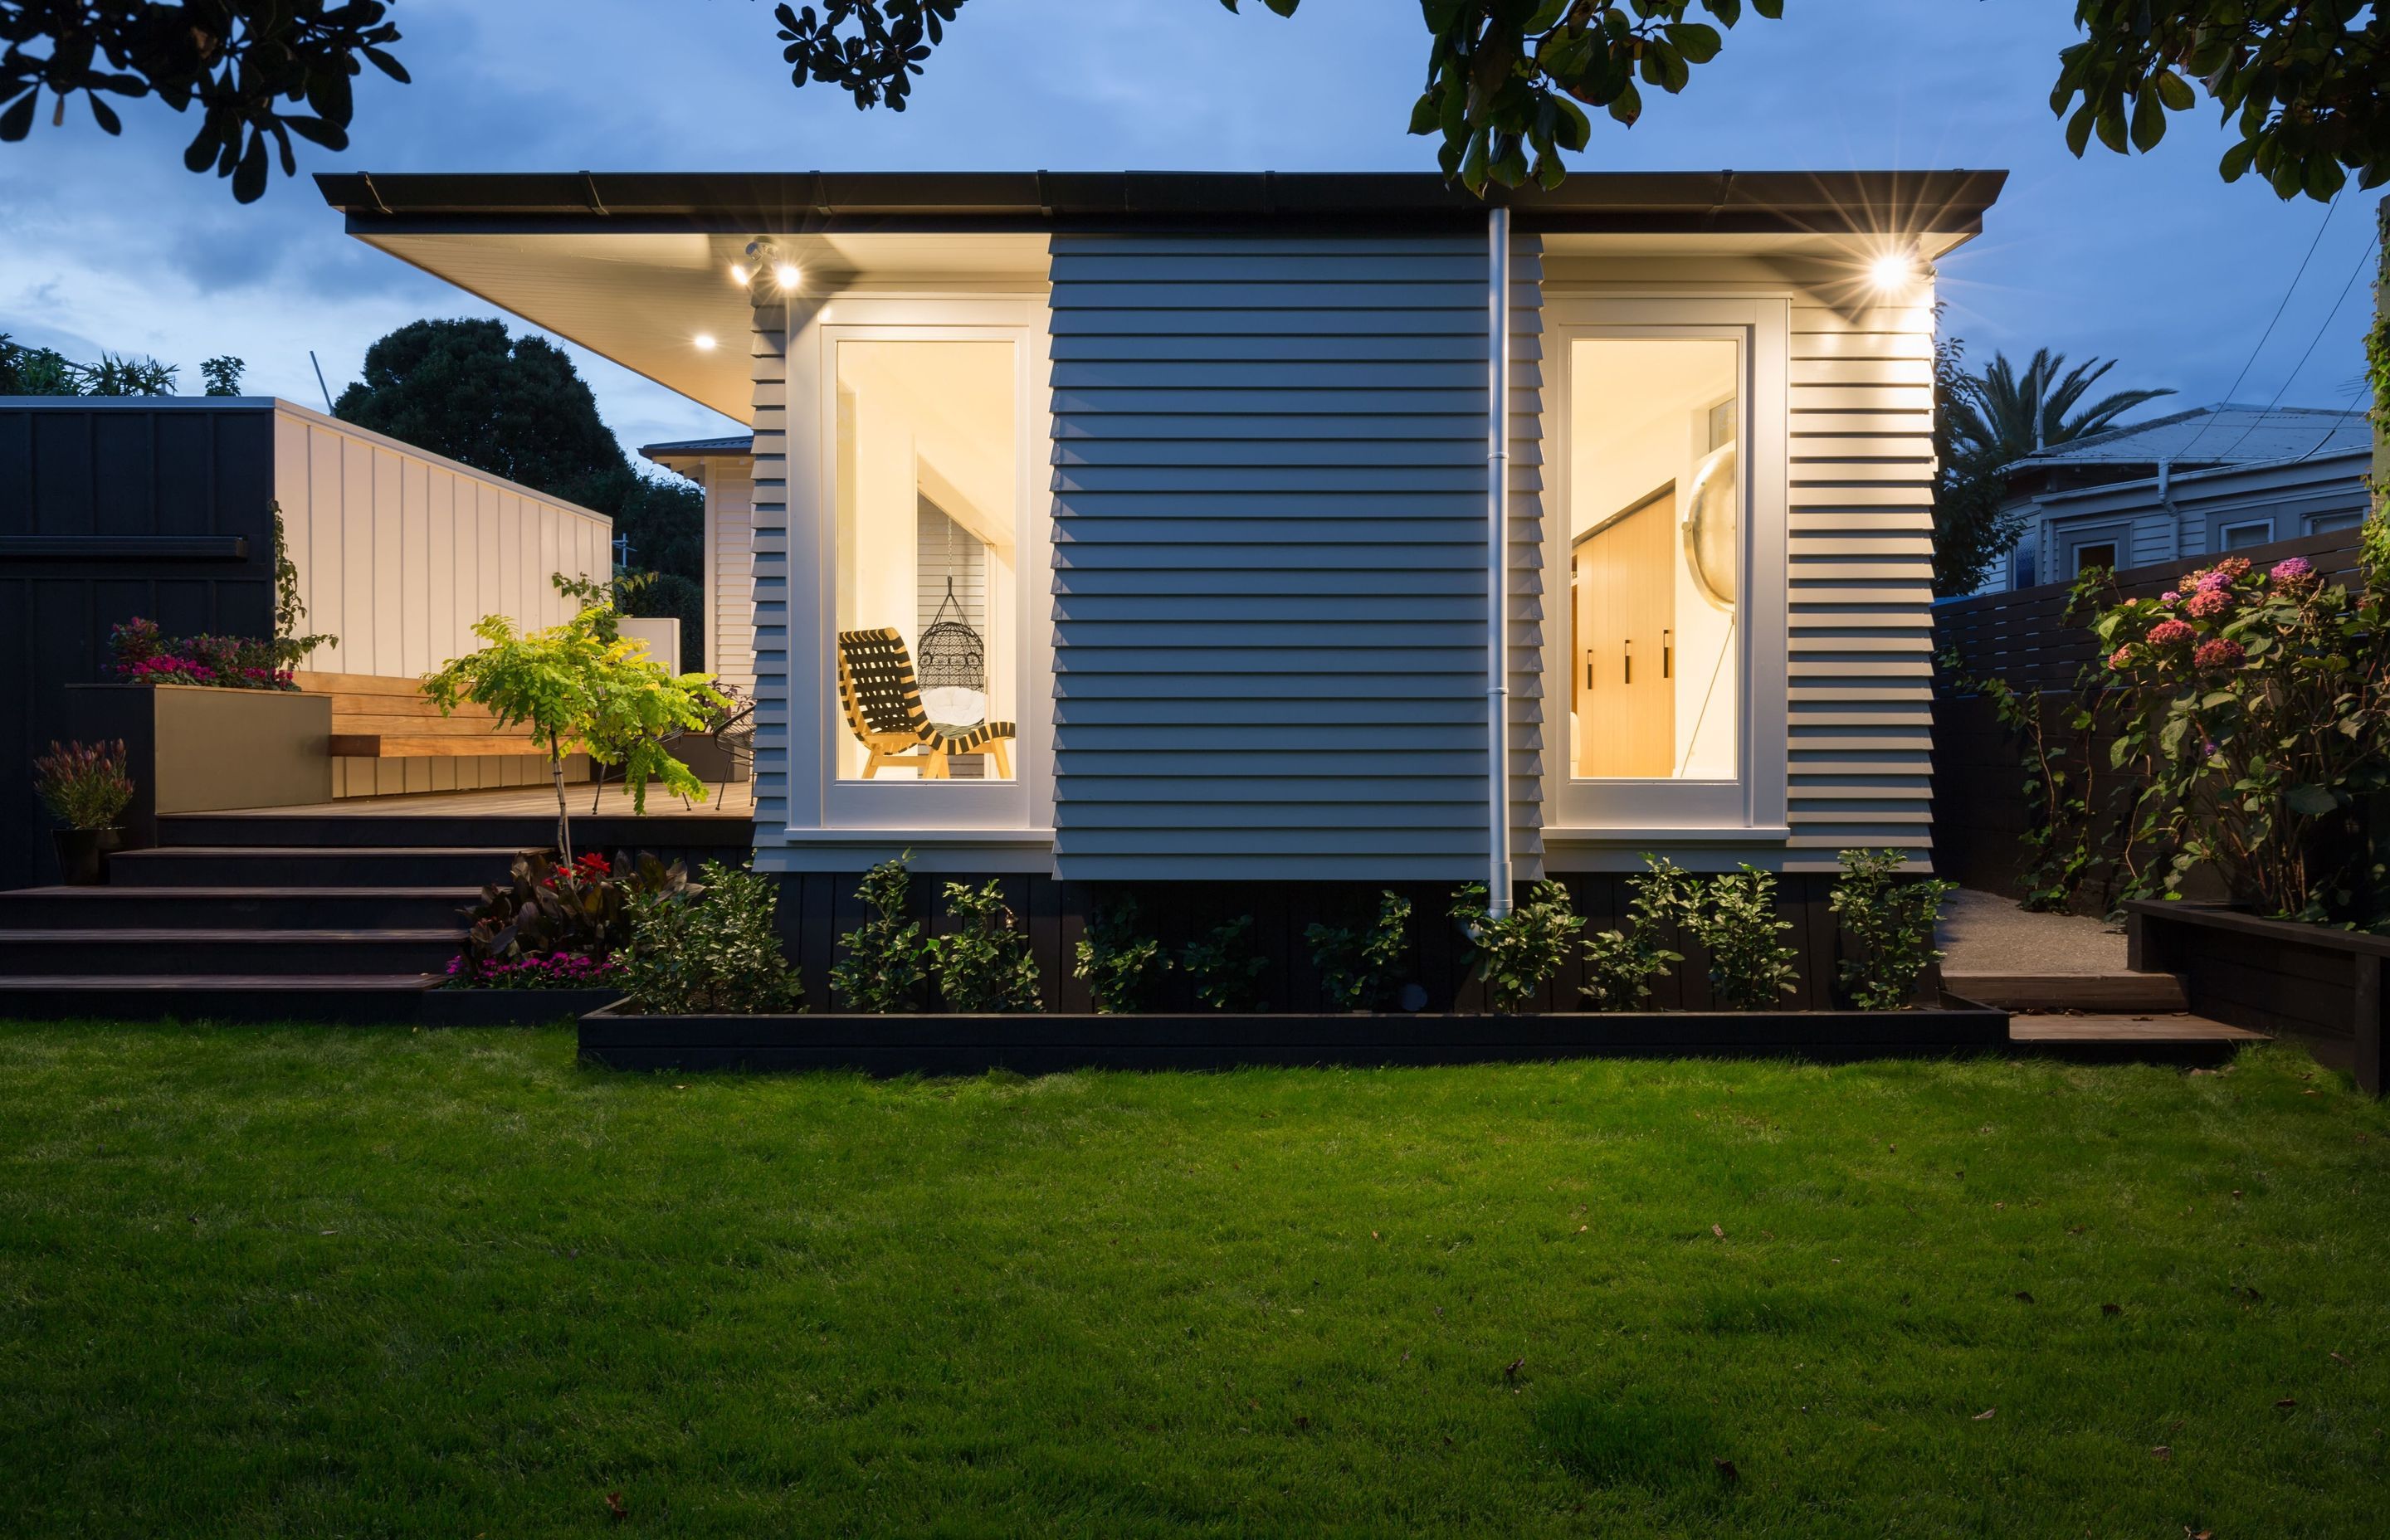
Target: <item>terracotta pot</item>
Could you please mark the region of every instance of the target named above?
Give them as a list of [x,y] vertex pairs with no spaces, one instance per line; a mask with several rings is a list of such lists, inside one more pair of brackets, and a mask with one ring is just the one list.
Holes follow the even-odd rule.
[[102,853],[122,848],[122,829],[114,828],[94,829],[64,828],[52,831],[63,882],[71,885],[96,885],[102,881]]

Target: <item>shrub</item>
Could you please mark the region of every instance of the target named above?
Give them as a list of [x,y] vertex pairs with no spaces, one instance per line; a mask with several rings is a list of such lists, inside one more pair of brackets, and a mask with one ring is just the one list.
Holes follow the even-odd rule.
[[1858,1009],[1901,1009],[1909,1004],[1927,968],[1943,955],[1932,945],[1942,898],[1959,885],[1944,880],[1899,881],[1896,876],[1906,857],[1899,852],[1848,850],[1838,853],[1844,873],[1830,894],[1830,906],[1840,918],[1850,952],[1839,963],[1839,975],[1845,995]]
[[1708,956],[1708,977],[1715,1004],[1727,1010],[1765,1009],[1796,989],[1795,951],[1775,938],[1792,926],[1775,916],[1775,876],[1744,863],[1736,872],[1721,875],[1702,885],[1687,925],[1690,934],[1701,943]]
[[1630,880],[1629,921],[1625,929],[1605,930],[1587,939],[1582,949],[1586,978],[1580,992],[1600,1011],[1633,1009],[1649,1000],[1652,980],[1684,959],[1682,954],[1667,949],[1663,940],[1686,923],[1694,905],[1693,879],[1668,861],[1646,854],[1647,874]]
[[133,798],[135,789],[129,776],[127,748],[122,739],[88,746],[74,740],[63,746],[53,740],[49,753],[32,760],[32,776],[35,791],[55,816],[71,828],[81,830],[110,828]]
[[1493,917],[1487,907],[1487,888],[1482,883],[1468,883],[1454,893],[1450,915],[1468,941],[1473,970],[1485,986],[1489,1004],[1497,1010],[1514,1010],[1535,996],[1566,961],[1570,943],[1584,930],[1584,920],[1574,912],[1567,888],[1557,882],[1537,883],[1526,903],[1515,905],[1506,916]]
[[486,885],[479,901],[466,911],[469,923],[463,953],[450,969],[452,981],[463,987],[481,987],[495,968],[520,966],[531,958],[566,955],[610,960],[631,943],[631,905],[643,893],[681,901],[692,892],[682,863],[666,864],[644,851],[636,859],[620,853],[611,861],[593,852],[570,864],[559,864],[544,852],[518,856],[507,883]]
[[829,977],[834,993],[847,1010],[873,1015],[918,1009],[919,989],[927,979],[930,950],[918,922],[905,918],[909,885],[907,852],[874,866],[865,876],[856,894],[870,913],[863,924],[839,938],[844,956],[833,964]]
[[1189,977],[1197,1001],[1212,1009],[1226,1011],[1258,1011],[1266,1007],[1259,984],[1268,960],[1253,950],[1250,938],[1255,921],[1249,913],[1218,926],[1188,943],[1181,956],[1180,966]]
[[644,1014],[765,1014],[803,1009],[803,990],[781,948],[777,928],[777,889],[769,878],[710,860],[701,868],[702,890],[693,901],[681,902],[665,893],[642,893],[633,901],[633,941],[623,957],[624,983],[631,1005]]
[[2390,787],[2390,512],[2376,511],[2361,533],[2358,590],[2324,583],[2307,561],[2294,557],[2261,570],[2237,556],[2184,574],[2175,588],[2152,599],[2108,600],[2093,623],[2106,660],[2097,686],[2113,701],[2119,725],[2111,763],[2142,780],[2128,841],[2156,853],[2154,874],[2134,891],[2144,895],[2175,891],[2189,869],[2204,862],[2220,876],[2235,900],[2267,914],[2330,923],[2378,925],[2390,918],[2390,894],[2365,804]]
[[1025,933],[1002,898],[1000,881],[992,879],[981,889],[949,881],[944,891],[950,917],[959,922],[957,929],[930,942],[941,993],[950,1009],[964,1012],[1027,1012],[1042,1010],[1036,969]]
[[1304,932],[1324,991],[1332,1004],[1348,1010],[1372,1009],[1381,1006],[1395,971],[1408,949],[1407,925],[1413,905],[1391,891],[1382,892],[1375,922],[1366,932],[1313,922]]
[[130,684],[186,685],[290,691],[298,688],[274,641],[201,634],[185,637],[165,637],[155,622],[136,616],[111,628],[110,642],[115,675]]
[[1085,935],[1076,943],[1074,977],[1087,982],[1099,1013],[1126,1013],[1144,1008],[1150,982],[1148,976],[1168,970],[1170,964],[1161,954],[1161,943],[1138,930],[1138,906],[1134,897],[1124,897],[1112,904],[1099,905],[1090,918]]

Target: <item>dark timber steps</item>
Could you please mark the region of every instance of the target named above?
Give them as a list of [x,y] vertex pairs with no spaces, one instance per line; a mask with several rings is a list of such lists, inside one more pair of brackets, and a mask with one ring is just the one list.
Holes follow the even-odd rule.
[[109,882],[144,888],[238,886],[247,888],[439,887],[477,891],[484,883],[504,879],[522,846],[371,847],[343,843],[308,847],[230,845],[174,845],[115,854],[109,859]]
[[[161,819],[161,847],[109,856],[105,885],[0,892],[0,1017],[198,1018],[251,1021],[377,1022],[418,1020],[422,992],[437,981],[460,947],[467,909],[485,883],[505,879],[518,853],[545,844],[543,827],[518,843],[482,818],[328,818],[211,817]],[[411,838],[381,842],[380,831],[400,824]]]
[[193,926],[217,930],[253,927],[281,931],[317,930],[448,930],[462,923],[462,912],[479,897],[475,887],[289,887],[116,886],[56,887],[0,892],[0,937],[14,930],[136,928],[168,930]]

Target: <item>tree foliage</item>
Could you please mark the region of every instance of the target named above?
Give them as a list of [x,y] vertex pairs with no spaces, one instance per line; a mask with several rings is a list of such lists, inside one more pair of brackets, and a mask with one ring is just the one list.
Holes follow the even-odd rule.
[[[2281,197],[2332,198],[2353,172],[2366,188],[2390,176],[2390,111],[2380,85],[2390,64],[2390,8],[2373,0],[2077,0],[2075,43],[2062,49],[2050,102],[2077,157],[2096,139],[2118,154],[2152,148],[2164,136],[2169,114],[2194,109],[2204,93],[2238,136],[2219,166],[2228,182],[2255,171]],[[379,0],[227,0],[104,4],[87,0],[0,0],[0,141],[25,138],[45,89],[60,123],[69,96],[85,94],[95,121],[113,135],[122,125],[104,96],[157,96],[180,112],[198,103],[203,116],[185,163],[226,177],[242,202],[262,196],[270,173],[269,137],[287,175],[297,171],[290,135],[343,150],[353,112],[352,82],[366,62],[402,83],[409,77],[387,48],[400,38]],[[1589,107],[1629,127],[1641,116],[1647,91],[1680,94],[1745,14],[1780,19],[1784,0],[1420,0],[1429,43],[1425,87],[1410,112],[1410,132],[1438,137],[1442,169],[1471,190],[1562,180],[1564,156],[1590,144]],[[773,14],[793,85],[819,83],[845,92],[858,108],[906,110],[917,78],[964,0],[823,0],[819,6],[777,5]],[[1292,17],[1302,0],[1260,0],[1270,12]]]
[[119,135],[122,121],[107,98],[154,96],[177,112],[199,109],[198,129],[184,154],[186,167],[228,178],[237,200],[253,202],[265,191],[274,157],[287,176],[297,174],[292,135],[333,150],[346,149],[353,108],[352,81],[366,63],[403,83],[409,76],[386,48],[400,38],[379,0],[0,0],[0,142],[26,138],[45,91],[53,98],[52,123],[62,124],[69,97],[81,94],[101,130]]
[[160,396],[175,394],[177,368],[147,356],[122,356],[103,353],[95,364],[78,364],[53,349],[26,347],[13,341],[7,333],[0,333],[0,395]]

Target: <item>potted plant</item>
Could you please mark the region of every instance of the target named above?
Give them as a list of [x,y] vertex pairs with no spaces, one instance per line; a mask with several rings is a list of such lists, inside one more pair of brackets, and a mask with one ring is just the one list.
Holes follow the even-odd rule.
[[63,880],[69,884],[88,885],[101,881],[101,853],[120,848],[122,835],[117,822],[135,792],[127,768],[127,749],[122,740],[87,746],[76,740],[62,746],[53,740],[49,753],[32,761],[35,789],[48,808],[66,827],[53,831]]

